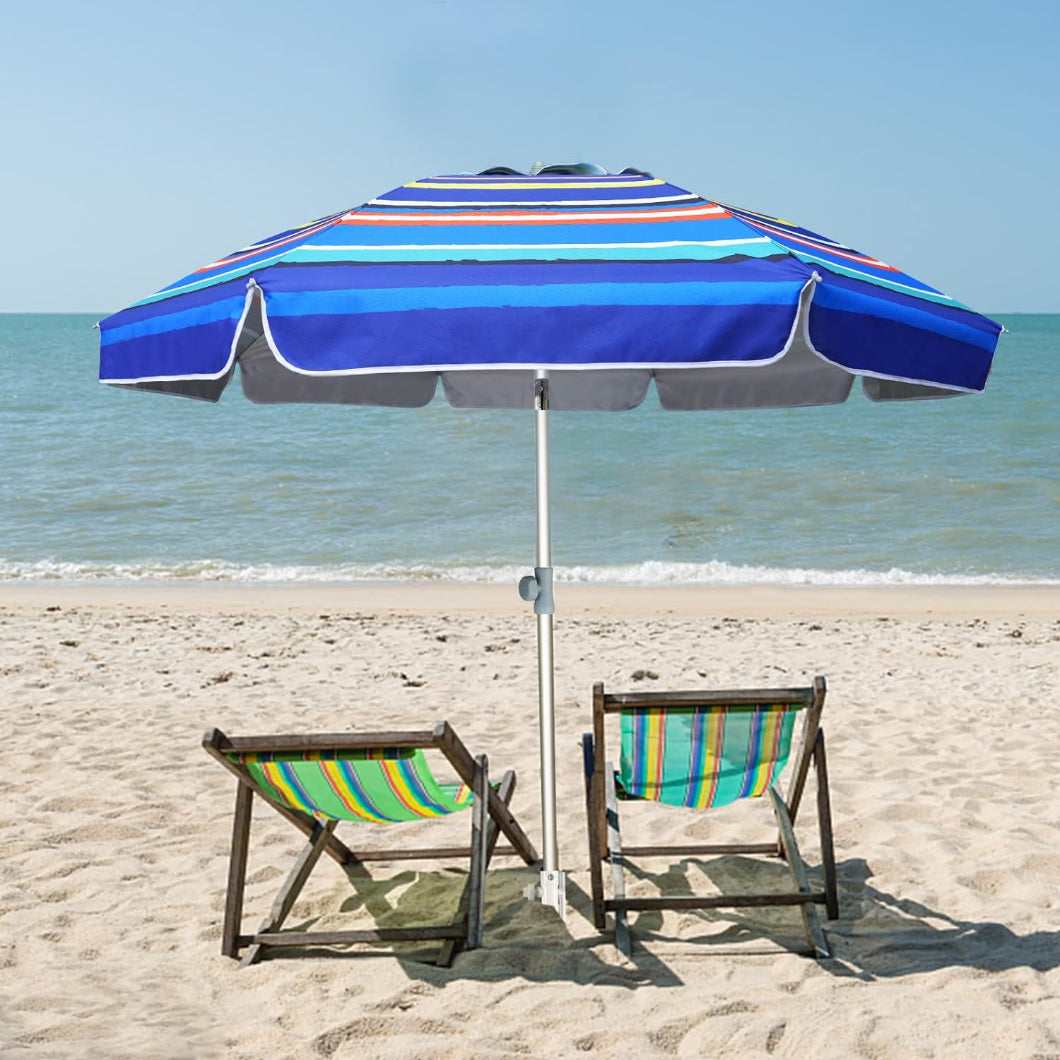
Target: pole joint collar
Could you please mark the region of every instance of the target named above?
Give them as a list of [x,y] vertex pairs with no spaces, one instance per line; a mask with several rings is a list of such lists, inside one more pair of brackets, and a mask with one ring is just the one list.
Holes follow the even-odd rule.
[[535,567],[533,574],[524,576],[519,583],[519,594],[523,600],[533,603],[535,614],[555,614],[555,608],[553,590],[553,567]]

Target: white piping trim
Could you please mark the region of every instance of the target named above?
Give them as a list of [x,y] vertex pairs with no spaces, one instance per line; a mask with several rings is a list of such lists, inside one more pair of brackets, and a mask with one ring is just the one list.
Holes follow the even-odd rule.
[[236,350],[248,314],[256,292],[260,290],[252,277],[248,282],[244,307],[235,329],[230,347],[229,357],[223,369],[215,373],[145,376],[133,378],[107,379],[100,378],[100,383],[115,384],[129,384],[151,382],[204,381],[221,379],[232,369],[236,356]]
[[315,371],[299,368],[286,361],[270,344],[270,348],[280,363],[294,373],[305,376],[321,378],[365,375],[396,375],[400,374],[493,371],[532,371],[543,370],[554,372],[630,370],[634,371],[683,370],[697,368],[712,368],[763,367],[774,363],[786,354],[787,349],[768,358],[753,361],[665,362],[595,362],[591,364],[573,364],[533,362],[518,363],[448,364],[413,366],[393,366]]

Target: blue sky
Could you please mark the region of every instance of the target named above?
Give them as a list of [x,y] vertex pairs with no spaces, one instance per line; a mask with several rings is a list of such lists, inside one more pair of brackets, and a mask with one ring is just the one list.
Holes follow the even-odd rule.
[[1060,273],[1054,249],[1060,235],[1060,4],[1057,0],[832,2],[672,0],[460,0],[185,2],[16,3],[2,0],[0,20],[0,182],[5,248],[0,310],[112,312],[222,254],[298,222],[354,205],[414,177],[533,162],[591,160],[615,170],[633,164],[710,198],[782,216],[885,259],[984,312],[1060,311]]

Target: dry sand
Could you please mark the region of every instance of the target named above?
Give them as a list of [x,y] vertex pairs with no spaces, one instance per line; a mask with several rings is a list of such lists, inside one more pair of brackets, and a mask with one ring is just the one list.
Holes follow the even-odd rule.
[[[1060,745],[1060,590],[560,590],[556,632],[561,862],[570,871],[568,923],[520,896],[536,874],[509,860],[496,862],[488,884],[485,946],[445,970],[432,967],[430,948],[272,958],[244,971],[218,952],[234,784],[199,748],[202,731],[214,724],[233,734],[419,726],[444,718],[497,769],[513,765],[521,776],[513,807],[535,841],[540,842],[534,619],[509,589],[445,587],[278,589],[56,587],[0,590],[0,1056],[141,1058],[629,1056],[1060,1057],[1060,804],[1055,762]],[[694,688],[803,684],[822,672],[830,684],[826,710],[842,916],[827,929],[836,957],[820,964],[777,948],[801,941],[799,913],[741,911],[634,918],[635,959],[624,964],[590,922],[579,735],[589,724],[591,686]],[[374,884],[323,859],[288,924],[361,925],[443,915],[462,887],[459,864],[373,866]],[[298,835],[266,807],[255,814],[246,920],[257,923],[301,844]],[[758,871],[735,859],[650,862],[634,885],[743,889],[753,880],[784,883],[779,864]],[[675,841],[744,827],[772,836],[768,809],[759,802],[708,816],[648,807],[628,828]],[[437,843],[466,829],[465,818],[403,827],[403,841]],[[809,815],[799,830],[814,876],[820,852]]]

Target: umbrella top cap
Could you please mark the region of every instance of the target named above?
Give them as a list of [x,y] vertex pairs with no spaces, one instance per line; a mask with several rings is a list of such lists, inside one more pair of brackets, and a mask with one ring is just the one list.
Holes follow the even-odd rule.
[[477,176],[588,176],[639,176],[652,177],[649,172],[633,167],[628,167],[616,174],[595,163],[585,162],[550,164],[539,161],[532,164],[527,172],[506,166],[494,166],[480,172]]

